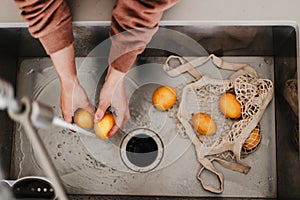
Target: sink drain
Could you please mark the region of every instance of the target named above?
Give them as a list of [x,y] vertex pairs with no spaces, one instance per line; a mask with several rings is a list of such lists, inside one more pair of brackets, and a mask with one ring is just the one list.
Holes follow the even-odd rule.
[[121,153],[121,157],[125,165],[130,169],[137,172],[146,172],[152,170],[158,166],[163,156],[163,145],[162,141],[158,135],[154,132],[148,129],[136,129],[125,136],[121,144],[121,148],[120,149]]

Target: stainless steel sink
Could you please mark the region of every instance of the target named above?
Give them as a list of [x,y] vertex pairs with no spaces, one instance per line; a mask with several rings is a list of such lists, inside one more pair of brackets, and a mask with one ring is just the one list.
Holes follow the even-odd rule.
[[[289,25],[232,26],[217,24],[208,26],[200,23],[190,23],[175,26],[163,25],[143,54],[139,56],[131,71],[126,75],[126,88],[132,118],[113,139],[104,141],[75,134],[65,129],[55,127],[45,130],[38,130],[53,160],[71,199],[78,199],[87,197],[94,198],[110,195],[122,197],[135,196],[159,197],[170,196],[174,198],[218,197],[231,198],[229,197],[252,198],[300,197],[299,185],[300,181],[299,171],[300,167],[299,148],[293,141],[299,139],[294,130],[297,125],[297,120],[289,104],[283,96],[286,82],[298,73],[297,52],[297,29]],[[252,168],[248,176],[218,167],[225,174],[225,191],[218,195],[203,190],[196,178],[196,174],[200,166],[196,159],[194,148],[189,140],[178,133],[176,126],[176,107],[168,112],[159,112],[153,108],[149,99],[154,89],[159,85],[167,84],[181,89],[183,85],[193,80],[190,76],[185,75],[174,78],[167,76],[162,69],[162,65],[168,56],[174,54],[191,58],[201,56],[206,56],[212,53],[230,61],[250,63],[257,70],[260,76],[272,80],[275,87],[275,94],[261,122],[263,136],[261,144],[257,151],[245,158]],[[39,42],[31,37],[25,28],[13,28],[1,27],[0,32],[0,77],[14,84],[18,98],[25,95],[51,105],[57,116],[61,115],[59,107],[59,83],[51,62],[46,55]],[[87,91],[91,101],[97,105],[98,92],[102,85],[105,76],[109,49],[108,26],[88,26],[83,25],[74,27],[77,68],[80,80]],[[6,113],[1,111],[0,117],[1,151],[0,163],[6,179],[14,179],[31,175],[44,175],[33,150],[21,127],[10,120]],[[133,145],[140,145],[142,149],[156,154],[139,157],[129,153],[130,149],[139,147]],[[210,71],[209,63],[206,70]]]

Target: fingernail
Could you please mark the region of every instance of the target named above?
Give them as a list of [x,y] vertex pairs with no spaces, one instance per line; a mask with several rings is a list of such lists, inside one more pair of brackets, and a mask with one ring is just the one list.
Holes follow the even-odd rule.
[[98,117],[94,117],[94,121],[95,123],[99,121],[99,118]]
[[101,111],[96,112],[95,116],[94,117],[94,122],[98,122],[103,116],[104,115],[103,111],[99,110]]

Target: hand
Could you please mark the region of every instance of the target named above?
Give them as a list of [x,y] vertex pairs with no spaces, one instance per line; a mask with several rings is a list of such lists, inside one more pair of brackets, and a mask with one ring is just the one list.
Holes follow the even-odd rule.
[[61,81],[61,85],[60,104],[64,120],[71,123],[72,121],[72,117],[75,111],[80,108],[86,109],[88,111],[92,114],[94,113],[95,109],[95,107],[90,103],[86,93],[82,86],[80,84],[77,78],[74,81],[66,80]]
[[108,135],[110,138],[114,136],[121,126],[123,126],[130,118],[128,103],[126,96],[126,94],[124,82],[125,73],[119,71],[111,67],[110,67],[107,74],[105,82],[101,90],[99,98],[99,103],[98,108],[95,114],[95,122],[97,122],[102,119],[102,118],[109,106],[113,107],[115,119],[115,124],[113,128],[111,130]]
[[51,58],[60,80],[61,88],[60,104],[63,116],[66,121],[72,123],[72,117],[75,111],[79,108],[83,108],[87,110],[93,114],[95,109],[93,105],[89,101],[87,95],[85,91],[78,81],[75,63],[74,47],[72,43],[71,45],[50,55]]

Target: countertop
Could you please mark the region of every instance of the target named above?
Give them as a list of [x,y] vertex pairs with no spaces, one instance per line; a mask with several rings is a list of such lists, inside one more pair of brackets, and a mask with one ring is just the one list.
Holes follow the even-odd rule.
[[[300,4],[300,0],[288,0],[290,1],[282,0],[263,0],[265,1],[257,0],[246,1],[234,0],[228,0],[224,1],[216,0],[180,0],[182,1],[164,13],[164,15],[161,21],[196,20],[200,20],[204,22],[217,22],[226,23],[234,21],[245,23],[281,23],[300,24],[300,11],[299,13]],[[100,22],[109,22],[111,17],[111,11],[117,0],[90,0],[86,1],[78,0],[68,0],[73,17],[74,22]],[[19,11],[12,0],[1,0],[0,13],[0,22],[2,26],[11,26],[23,24],[24,26],[24,20],[19,15]]]

